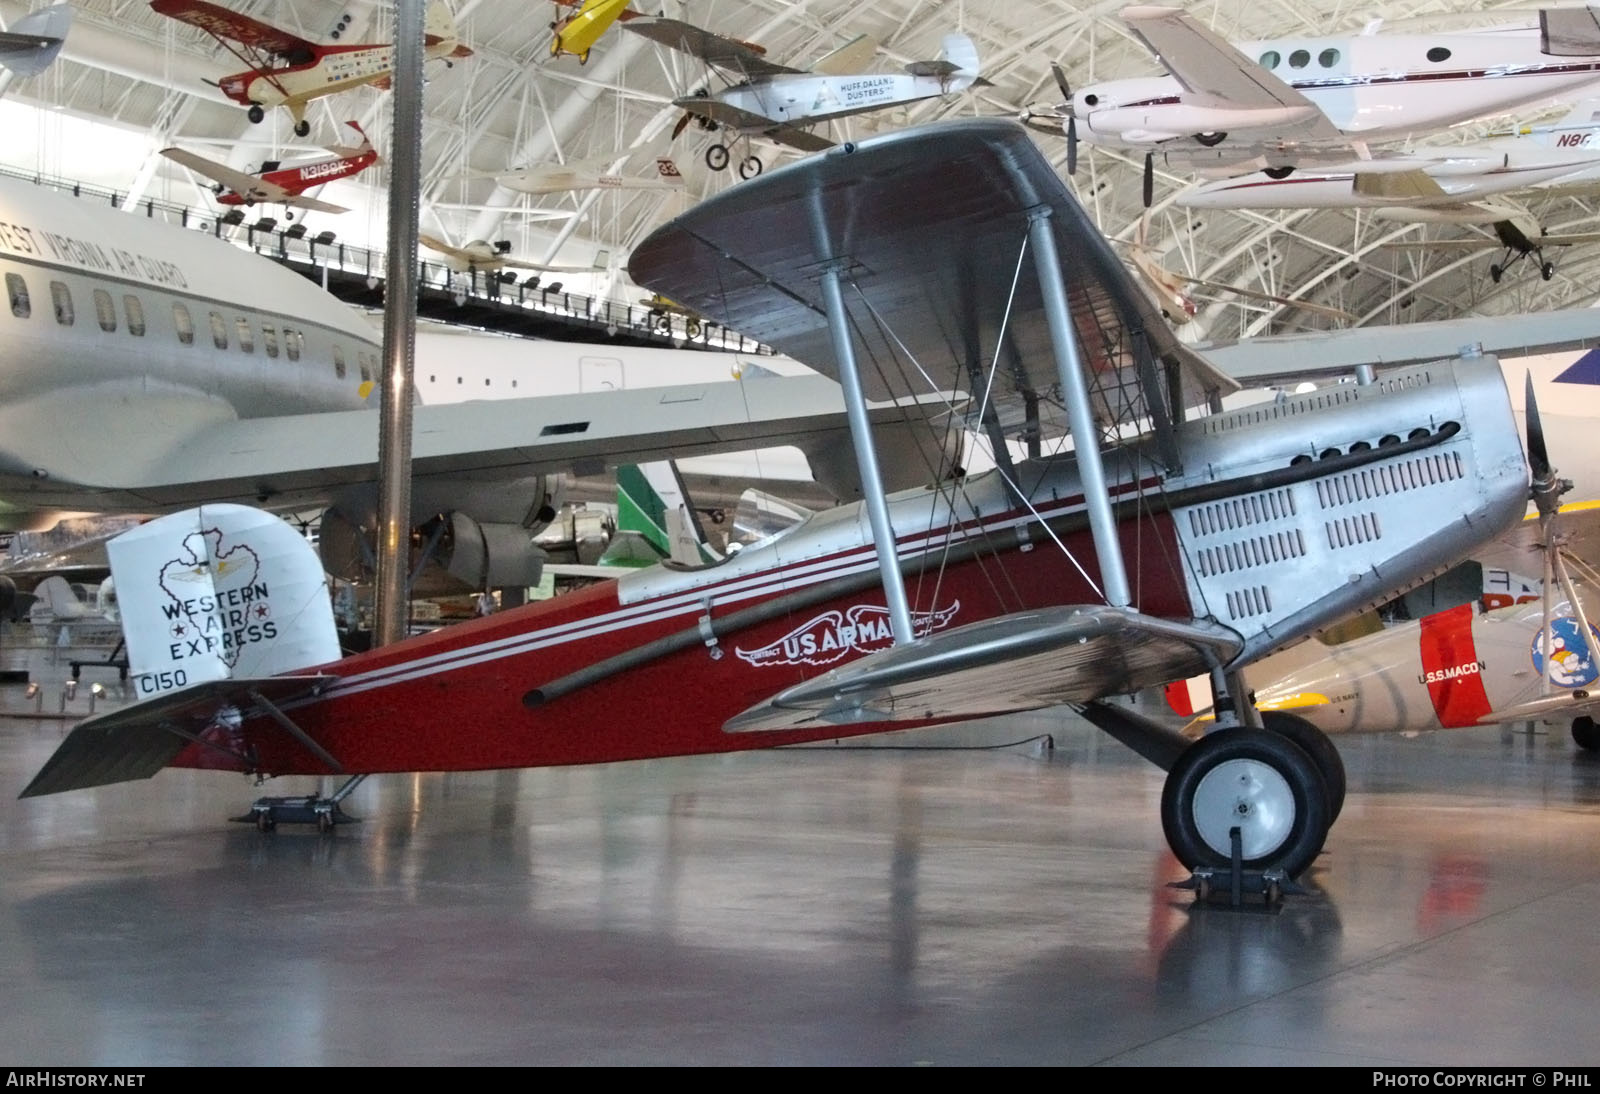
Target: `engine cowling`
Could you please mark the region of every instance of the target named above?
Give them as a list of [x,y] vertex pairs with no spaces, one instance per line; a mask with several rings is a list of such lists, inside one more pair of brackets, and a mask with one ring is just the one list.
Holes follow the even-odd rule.
[[[519,588],[539,584],[546,555],[534,540],[558,514],[566,488],[563,476],[532,476],[513,482],[480,483],[471,481],[418,483],[411,500],[412,533],[408,573],[417,575],[411,587],[413,596],[433,596],[497,588]],[[376,573],[377,490],[364,488],[345,493],[322,515],[318,545],[324,565],[330,574],[359,584],[373,581]]]

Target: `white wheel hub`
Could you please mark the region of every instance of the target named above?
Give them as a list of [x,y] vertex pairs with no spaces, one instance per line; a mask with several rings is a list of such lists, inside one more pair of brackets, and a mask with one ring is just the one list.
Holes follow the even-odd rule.
[[1258,860],[1272,853],[1289,839],[1296,817],[1294,795],[1288,781],[1271,765],[1255,759],[1233,759],[1218,764],[1203,776],[1196,787],[1192,802],[1192,817],[1196,831],[1207,845],[1224,857],[1231,855],[1230,829],[1240,828],[1243,860]]

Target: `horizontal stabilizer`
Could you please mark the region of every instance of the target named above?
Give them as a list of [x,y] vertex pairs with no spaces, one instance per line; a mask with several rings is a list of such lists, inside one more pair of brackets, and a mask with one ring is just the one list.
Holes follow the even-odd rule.
[[921,638],[866,657],[785,691],[725,723],[726,732],[770,731],[835,724],[964,718],[1035,709],[1133,691],[1205,672],[1232,659],[1244,644],[1235,632],[1213,624],[1165,620],[1109,606],[1067,606],[1015,613]]
[[234,752],[227,738],[229,724],[237,725],[256,703],[253,692],[276,704],[321,690],[337,678],[326,675],[223,679],[168,693],[81,722],[65,739],[20,795],[24,798],[148,778],[173,761],[191,743],[209,744],[225,754]]
[[71,4],[61,3],[19,18],[7,31],[0,31],[0,65],[22,77],[35,76],[48,68],[61,51],[73,17]]

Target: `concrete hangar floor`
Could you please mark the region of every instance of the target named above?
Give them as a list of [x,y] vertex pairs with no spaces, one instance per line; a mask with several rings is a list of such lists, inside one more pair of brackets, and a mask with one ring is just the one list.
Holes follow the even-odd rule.
[[1600,762],[1560,735],[1493,729],[1426,736],[1345,738],[1350,797],[1303,895],[1288,898],[1276,914],[1194,906],[1160,832],[1158,770],[1092,730],[1045,717],[1013,719],[973,739],[1018,741],[1005,748],[801,750],[566,769],[370,778],[345,805],[363,821],[321,836],[308,827],[227,824],[259,791],[233,775],[165,771],[151,781],[21,802],[13,798],[66,732],[62,722],[7,716],[0,726],[0,978],[0,1061],[31,1066],[280,1065],[1580,1065],[1600,1062],[1592,1027],[1600,996],[1600,957],[1588,927],[1600,897]]

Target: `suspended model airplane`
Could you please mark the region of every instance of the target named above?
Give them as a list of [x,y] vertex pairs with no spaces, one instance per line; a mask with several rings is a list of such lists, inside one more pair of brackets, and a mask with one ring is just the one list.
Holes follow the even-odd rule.
[[[219,204],[237,206],[265,203],[332,213],[347,212],[344,207],[305,196],[306,191],[335,180],[352,176],[379,162],[379,155],[356,121],[345,122],[357,140],[356,144],[329,147],[335,157],[286,166],[276,161],[263,162],[258,173],[246,173],[180,148],[163,148],[162,155],[215,181],[214,190]],[[292,220],[293,212],[285,214]]]
[[648,175],[620,174],[609,169],[618,157],[612,156],[592,160],[543,165],[512,171],[495,173],[490,176],[507,189],[537,195],[542,195],[579,190],[608,189],[657,189],[680,190],[684,188],[684,180],[673,160],[668,157],[657,157],[654,172]]
[[[706,129],[725,128],[744,141],[759,136],[809,153],[831,147],[833,142],[812,132],[812,127],[828,120],[962,91],[979,80],[979,58],[974,44],[963,34],[946,35],[939,59],[909,63],[902,74],[854,74],[875,47],[869,38],[858,38],[827,55],[808,71],[773,63],[756,47],[677,20],[647,17],[628,22],[624,28],[698,59],[722,78],[725,88],[712,94],[705,88],[673,101],[687,113],[675,132],[680,132],[690,118],[699,119]],[[731,157],[728,146],[718,142],[706,150],[706,164],[716,171],[728,166]],[[739,162],[739,175],[747,179],[761,173],[763,162],[751,153]]]
[[43,72],[59,54],[71,25],[73,10],[70,4],[62,3],[30,13],[15,21],[10,28],[0,31],[0,67],[21,77],[31,77]]
[[[1290,396],[1282,405],[1186,421],[1185,408],[1208,404],[1232,383],[1175,338],[1020,125],[976,119],[873,138],[841,154],[811,158],[724,193],[654,233],[632,253],[632,279],[842,378],[853,423],[867,415],[863,395],[906,396],[963,386],[983,391],[981,429],[1071,429],[1077,452],[1014,465],[1001,449],[997,471],[884,496],[869,435],[854,433],[866,502],[821,514],[705,569],[646,568],[609,583],[339,661],[323,648],[290,648],[326,597],[248,566],[215,577],[210,561],[274,553],[211,512],[150,537],[132,565],[147,599],[117,581],[144,702],[78,726],[25,791],[29,796],[147,776],[167,765],[310,775],[569,764],[766,747],[1069,702],[1171,769],[1160,807],[1169,842],[1191,868],[1224,866],[1237,848],[1247,868],[1295,876],[1321,848],[1330,821],[1324,781],[1312,758],[1285,737],[1239,726],[1194,743],[1126,718],[1100,699],[1209,670],[1241,697],[1239,670],[1275,647],[1418,581],[1520,517],[1529,482],[1499,367],[1491,358],[1465,358],[1408,370],[1350,400]],[[292,803],[285,813],[333,824],[338,796]],[[1141,420],[1154,426],[1137,440],[1101,446]],[[1351,493],[1368,476],[1393,479],[1393,490]],[[255,811],[266,827],[280,815],[270,800]],[[881,366],[861,377],[856,359]]]
[[1561,96],[1600,78],[1600,33],[1584,8],[1542,11],[1539,27],[1489,29],[1455,34],[1351,34],[1230,44],[1179,8],[1138,6],[1124,9],[1120,17],[1167,68],[1169,75],[1104,81],[1073,91],[1059,67],[1054,68],[1063,103],[1030,109],[1024,115],[1031,125],[1067,132],[1069,170],[1076,167],[1076,142],[1146,152],[1145,205],[1150,205],[1154,154],[1170,167],[1216,177],[1262,170],[1279,179],[1309,165],[1350,163],[1366,145],[1409,137]]
[[473,240],[457,247],[428,234],[420,234],[418,238],[422,245],[445,256],[448,267],[458,272],[491,272],[507,268],[515,268],[556,273],[593,273],[604,270],[609,258],[608,252],[598,251],[596,264],[589,266],[560,266],[535,263],[511,257],[512,243],[508,240],[495,241]]
[[[618,20],[624,21],[638,17],[638,13],[628,10],[629,0],[555,0],[557,17],[551,24],[552,38],[550,50],[551,56],[558,57],[564,54],[577,57],[580,65],[586,64],[593,46],[604,33]],[[563,9],[578,9],[568,14],[563,14]]]
[[1505,256],[1489,270],[1496,283],[1515,262],[1531,255],[1545,280],[1552,278],[1555,264],[1544,259],[1544,249],[1600,240],[1600,233],[1547,235],[1527,210],[1507,199],[1525,195],[1591,194],[1600,189],[1600,102],[1585,100],[1559,122],[1481,144],[1444,146],[1381,154],[1337,164],[1270,173],[1265,171],[1205,182],[1180,192],[1175,199],[1178,205],[1201,208],[1273,209],[1359,208],[1378,218],[1406,222],[1493,225],[1494,238],[1408,242],[1402,246],[1437,250],[1505,248]]
[[[251,122],[262,122],[266,109],[281,106],[290,110],[296,135],[308,136],[311,124],[305,118],[306,106],[316,98],[368,84],[387,88],[394,69],[393,43],[324,44],[311,41],[205,0],[151,0],[151,9],[201,29],[249,67],[244,72],[221,79],[218,86],[226,97],[247,107]],[[453,16],[442,0],[430,0],[426,13],[424,54],[427,59],[452,59],[470,56],[472,51],[462,43]]]

